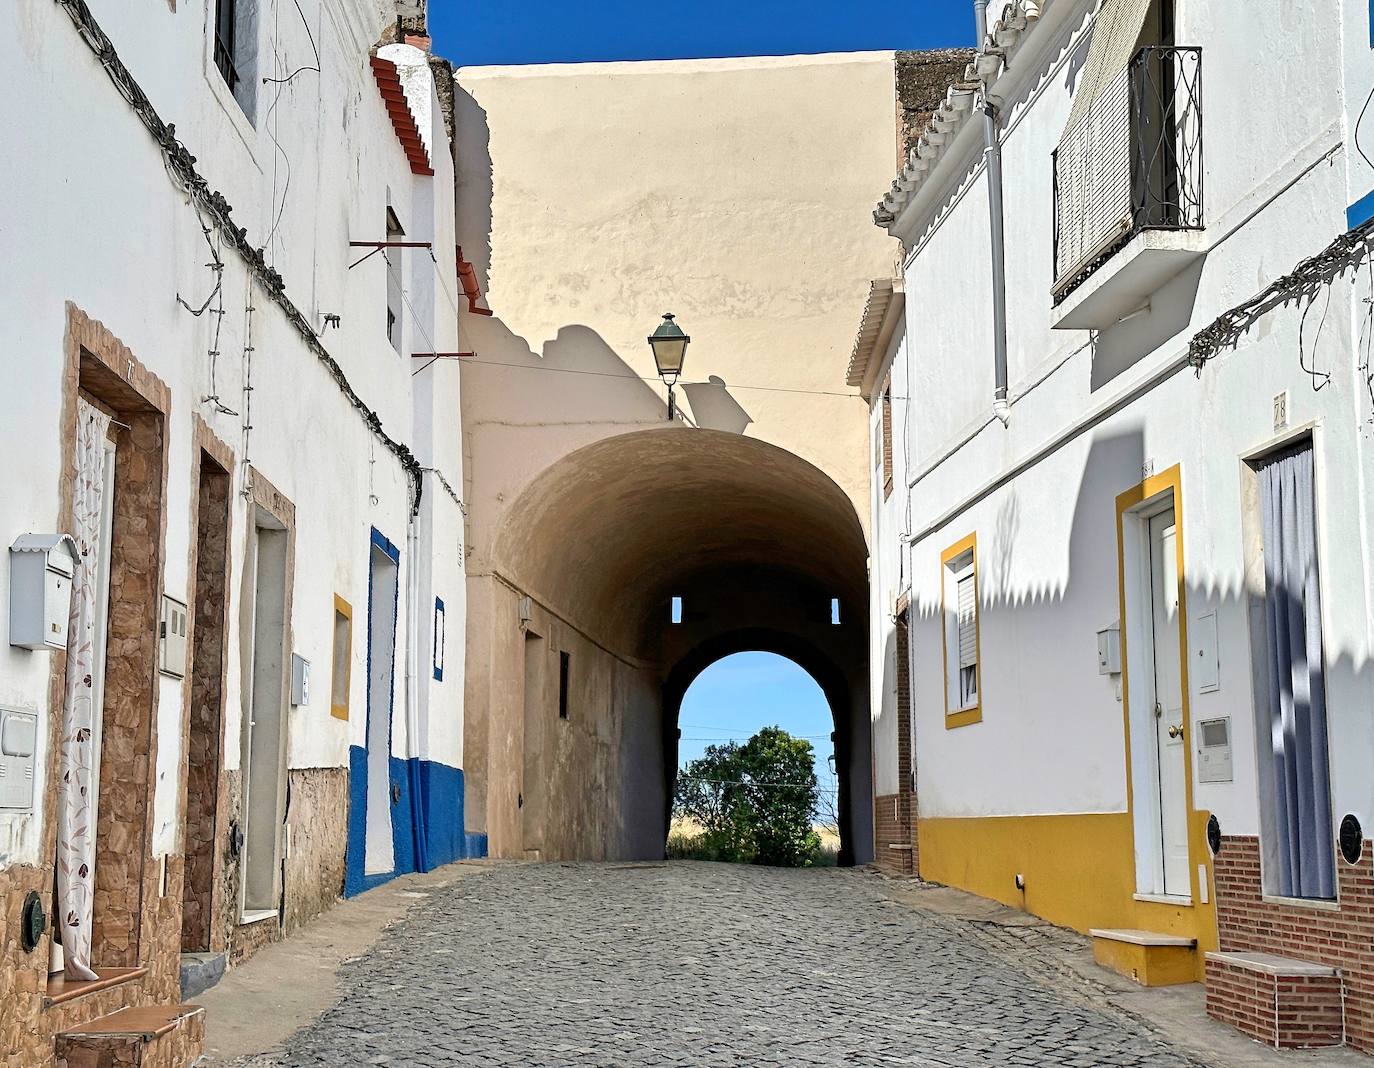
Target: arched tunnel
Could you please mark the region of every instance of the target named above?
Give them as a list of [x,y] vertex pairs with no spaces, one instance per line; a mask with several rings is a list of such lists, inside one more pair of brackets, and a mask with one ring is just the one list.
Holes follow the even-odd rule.
[[[544,859],[645,859],[662,857],[678,749],[677,713],[688,686],[708,665],[736,651],[763,650],[786,656],[810,673],[827,696],[835,722],[834,747],[840,792],[841,863],[863,863],[872,859],[867,627],[867,553],[863,531],[850,499],[828,475],[789,451],[742,435],[666,424],[585,444],[538,473],[510,506],[491,547],[492,575],[485,604],[475,597],[476,613],[490,612],[491,628],[473,647],[491,672],[483,730],[468,732],[469,791],[485,792],[479,804],[493,854]],[[672,598],[682,598],[681,622],[672,622]],[[840,603],[838,622],[832,620],[832,599]]]

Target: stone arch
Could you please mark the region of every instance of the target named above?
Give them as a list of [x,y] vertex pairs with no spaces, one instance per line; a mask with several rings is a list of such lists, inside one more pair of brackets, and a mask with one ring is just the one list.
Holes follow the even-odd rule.
[[[664,775],[671,794],[678,764],[679,722],[682,702],[694,681],[712,666],[733,654],[755,651],[773,653],[802,668],[820,688],[829,706],[834,729],[831,735],[840,787],[839,814],[841,841],[839,864],[852,865],[857,852],[871,851],[871,835],[854,826],[853,781],[853,753],[856,729],[853,712],[863,713],[866,707],[862,701],[855,707],[852,681],[832,656],[808,640],[789,633],[764,627],[754,627],[728,632],[703,641],[684,656],[668,671],[663,686]],[[671,803],[665,807],[665,837],[671,814]],[[866,779],[862,787],[866,793],[870,785]]]
[[[675,670],[702,649],[724,648],[748,635],[795,652],[826,690],[847,742],[847,859],[863,862],[871,856],[867,667],[867,550],[863,530],[850,498],[827,474],[786,449],[738,434],[670,425],[605,437],[565,454],[532,477],[508,507],[487,548],[490,572],[470,577],[469,674],[465,743],[472,829],[487,831],[492,854],[547,859],[614,859],[661,856],[670,778],[665,763],[677,740],[664,721],[665,687]],[[668,605],[674,594],[684,596],[685,620],[671,624]],[[830,625],[830,598],[842,600],[844,625]]]

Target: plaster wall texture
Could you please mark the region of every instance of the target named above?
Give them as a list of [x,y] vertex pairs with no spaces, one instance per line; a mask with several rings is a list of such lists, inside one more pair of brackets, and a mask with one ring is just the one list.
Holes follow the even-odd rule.
[[[923,399],[911,422],[914,715],[922,818],[1126,811],[1122,708],[1112,678],[1097,674],[1095,632],[1119,617],[1115,498],[1153,472],[1180,465],[1188,622],[1195,637],[1199,617],[1216,612],[1220,665],[1217,691],[1190,690],[1191,722],[1229,715],[1233,731],[1234,782],[1194,785],[1194,808],[1215,813],[1228,833],[1257,833],[1255,730],[1243,568],[1242,458],[1275,438],[1272,398],[1287,390],[1289,427],[1315,424],[1334,811],[1374,812],[1367,768],[1374,746],[1365,718],[1371,687],[1365,466],[1370,401],[1358,369],[1351,275],[1320,291],[1304,324],[1305,301],[1274,308],[1197,376],[1184,369],[1089,428],[1079,422],[1183,354],[1193,333],[1343,232],[1349,145],[1342,131],[1339,28],[1334,10],[1274,2],[1246,9],[1180,4],[1177,43],[1203,47],[1206,259],[1155,292],[1149,311],[1103,331],[1050,331],[1052,152],[1063,128],[1086,49],[1090,5],[1074,3],[1045,31],[1056,39],[1023,44],[1017,60],[1024,81],[1010,91],[1003,111],[1011,422],[1005,429],[993,420],[987,193],[977,156],[955,161],[903,222],[908,249],[914,395]],[[972,532],[978,534],[983,722],[945,730],[940,611],[940,551]]]
[[[4,439],[24,460],[0,470],[0,493],[13,536],[65,526],[58,502],[62,340],[67,299],[106,324],[172,391],[164,589],[179,599],[188,596],[194,412],[231,448],[238,467],[231,503],[231,598],[242,600],[249,514],[240,491],[248,468],[260,472],[297,506],[291,646],[314,665],[311,701],[288,712],[290,768],[346,768],[349,745],[363,742],[368,531],[373,525],[404,546],[408,508],[407,477],[234,253],[211,238],[223,259],[223,316],[191,316],[174,298],[199,306],[215,284],[196,213],[170,181],[156,146],[57,4],[20,0],[0,17],[0,61],[18,74],[0,107],[17,161],[0,226],[28,254],[4,267],[0,304],[12,340]],[[456,426],[458,371],[443,363],[412,380],[408,358],[393,351],[384,332],[385,270],[380,255],[350,272],[349,240],[381,240],[388,193],[414,240],[434,240],[438,267],[420,249],[406,253],[406,289],[425,319],[407,315],[407,350],[456,349],[456,278],[447,250],[453,242],[452,164],[445,150],[433,154],[434,178],[412,175],[365,61],[382,30],[388,5],[357,0],[302,0],[320,49],[319,71],[302,71],[284,85],[259,85],[252,120],[228,93],[208,51],[213,3],[140,11],[117,5],[96,15],[160,115],[175,123],[212,187],[223,190],[238,220],[284,278],[286,292],[318,330],[327,311],[343,314],[342,326],[321,339],[393,438],[410,441],[435,406],[447,413],[423,451],[455,487],[462,485]],[[154,852],[179,850],[178,773],[185,680],[158,679]],[[431,702],[444,702],[417,754],[406,739],[399,671],[394,751],[452,763],[461,759],[461,678],[428,687]],[[46,729],[48,656],[0,646],[0,704],[39,711]],[[275,21],[262,13],[259,75],[283,76],[315,59],[295,10]],[[334,593],[355,608],[350,723],[329,716]],[[228,770],[240,763],[243,646],[240,612],[230,610],[224,758]],[[444,548],[430,564],[425,602],[437,591],[449,605],[449,639],[460,647],[464,591],[455,548]],[[43,863],[37,815],[0,814],[0,863]],[[426,476],[427,521],[456,528],[457,506]],[[433,80],[427,84],[431,144],[447,145]],[[402,47],[395,58],[429,75],[423,53]],[[216,394],[239,415],[219,411],[202,399]],[[245,405],[251,343],[251,433]],[[0,577],[0,601],[7,599],[8,569]],[[409,640],[402,620],[397,648]]]
[[[464,316],[463,406],[470,609],[465,750],[470,791],[468,827],[488,830],[493,854],[519,854],[524,640],[517,611],[521,595],[590,645],[574,659],[601,682],[587,692],[588,737],[619,731],[634,760],[608,765],[561,723],[570,745],[539,749],[551,781],[604,796],[606,827],[565,821],[566,836],[543,847],[567,855],[652,855],[662,848],[663,745],[659,688],[680,652],[659,644],[668,596],[691,592],[695,575],[728,563],[791,566],[852,603],[856,629],[863,630],[863,534],[868,518],[864,404],[835,388],[868,280],[891,273],[896,246],[868,225],[872,189],[887,181],[896,158],[897,103],[892,52],[826,56],[465,69],[457,73],[459,232],[465,256],[475,264],[492,317]],[[695,431],[669,423],[646,337],[669,310],[693,339],[677,398]]]
[[[895,794],[898,788],[897,660],[896,615],[897,599],[911,588],[902,536],[908,529],[910,491],[907,485],[909,421],[917,415],[909,378],[912,363],[908,358],[909,339],[903,322],[884,352],[874,354],[881,365],[873,379],[875,385],[870,412],[870,493],[869,634],[874,791],[875,795]],[[890,374],[893,489],[885,495],[882,459],[883,421],[882,387]]]

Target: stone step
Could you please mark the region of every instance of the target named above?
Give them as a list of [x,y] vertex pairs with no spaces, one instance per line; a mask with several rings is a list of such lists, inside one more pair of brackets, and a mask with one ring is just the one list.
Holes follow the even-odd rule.
[[226,953],[182,953],[180,960],[180,990],[182,998],[194,998],[216,984],[224,975],[226,968]]
[[56,1037],[57,1068],[186,1068],[199,1057],[204,1038],[204,1009],[198,1005],[170,1004],[126,1008],[64,1031]]
[[1176,985],[1195,981],[1197,977],[1196,939],[1187,937],[1137,929],[1093,929],[1089,932],[1093,942],[1094,956],[1097,962],[1145,986]]

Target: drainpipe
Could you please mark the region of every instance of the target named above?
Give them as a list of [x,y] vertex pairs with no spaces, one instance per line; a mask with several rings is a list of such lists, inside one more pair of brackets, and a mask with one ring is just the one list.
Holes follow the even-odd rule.
[[[992,410],[995,417],[1005,426],[1009,424],[1010,410],[1008,395],[1005,265],[1002,164],[996,111],[984,92],[982,107],[983,115],[985,168],[989,200],[995,383]],[[979,54],[985,50],[987,38],[987,0],[974,0],[975,22]]]
[[427,818],[420,765],[421,749],[419,714],[419,650],[418,639],[421,616],[419,601],[421,584],[418,554],[420,517],[417,509],[409,516],[407,526],[407,643],[405,673],[407,751],[410,758],[406,761],[411,805],[412,836],[416,871],[423,872],[430,870],[426,848]]

